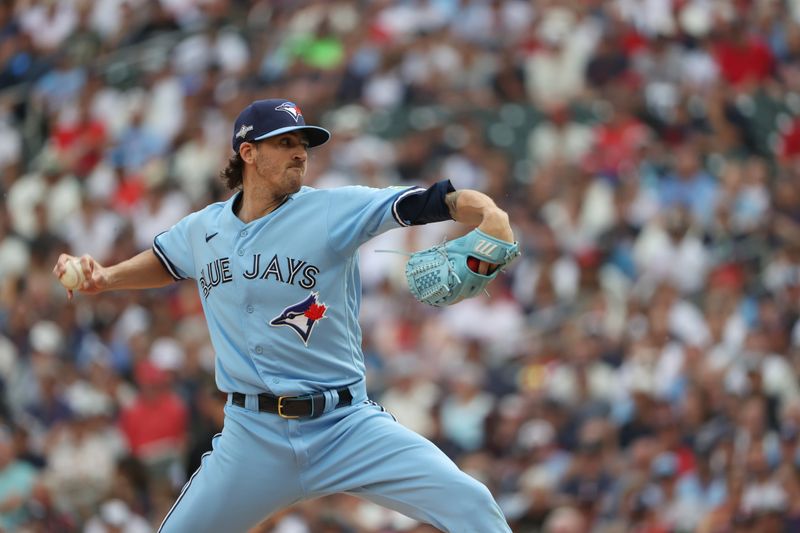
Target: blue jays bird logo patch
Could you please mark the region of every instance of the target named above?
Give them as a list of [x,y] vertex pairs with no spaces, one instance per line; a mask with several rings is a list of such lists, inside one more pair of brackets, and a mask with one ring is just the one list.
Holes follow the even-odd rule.
[[307,346],[312,331],[317,322],[325,317],[327,306],[323,303],[318,301],[318,292],[311,292],[308,297],[303,300],[284,309],[280,315],[272,319],[269,323],[272,326],[287,326],[296,332]]
[[275,110],[283,111],[290,114],[293,118],[296,123],[302,115],[300,108],[296,104],[289,102],[284,102],[275,108]]

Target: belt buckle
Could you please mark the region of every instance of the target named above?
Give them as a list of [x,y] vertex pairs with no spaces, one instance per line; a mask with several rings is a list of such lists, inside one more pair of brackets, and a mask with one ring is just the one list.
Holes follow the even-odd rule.
[[278,412],[279,416],[285,419],[296,419],[301,417],[298,415],[294,416],[288,415],[283,412],[283,400],[290,398],[294,398],[290,396],[279,396],[277,404]]

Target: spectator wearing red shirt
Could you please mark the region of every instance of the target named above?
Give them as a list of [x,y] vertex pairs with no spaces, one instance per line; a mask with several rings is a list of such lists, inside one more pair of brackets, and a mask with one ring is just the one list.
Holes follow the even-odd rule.
[[60,121],[53,133],[53,140],[58,151],[67,162],[78,177],[86,177],[103,158],[106,147],[107,134],[105,124],[91,116],[88,99],[82,98],[74,109],[63,113]]
[[117,212],[129,217],[141,201],[146,191],[146,185],[143,178],[136,173],[128,174],[123,166],[117,165],[112,168],[116,186],[109,203]]
[[734,86],[748,85],[764,81],[769,78],[773,71],[775,62],[774,57],[766,42],[761,38],[751,34],[745,21],[737,19],[721,30],[719,37],[713,47],[713,55],[723,77],[727,82]]
[[640,154],[640,148],[650,140],[652,133],[649,127],[640,120],[628,109],[628,103],[621,100],[606,122],[596,127],[594,134],[594,148],[587,156],[584,165],[588,170],[611,176],[617,176],[622,169],[636,167]]
[[169,374],[149,360],[144,360],[136,365],[134,373],[140,392],[136,400],[120,414],[120,427],[127,440],[133,455],[158,472],[164,472],[176,461],[180,461],[183,455],[188,423],[188,411],[184,402],[170,387],[170,379]]

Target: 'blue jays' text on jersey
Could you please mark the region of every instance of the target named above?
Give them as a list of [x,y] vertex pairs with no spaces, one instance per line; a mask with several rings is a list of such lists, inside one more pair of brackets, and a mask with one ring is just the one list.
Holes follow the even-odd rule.
[[216,356],[216,381],[220,391],[250,393],[270,392],[275,395],[296,395],[349,385],[364,378],[365,369],[361,347],[361,333],[358,321],[361,292],[357,255],[358,247],[376,234],[409,224],[398,216],[397,204],[400,199],[420,192],[419,188],[393,188],[381,189],[356,186],[321,190],[305,187],[291,196],[280,208],[247,224],[234,215],[233,206],[239,192],[226,202],[215,203],[187,216],[170,229],[155,238],[153,250],[175,279],[196,279]]

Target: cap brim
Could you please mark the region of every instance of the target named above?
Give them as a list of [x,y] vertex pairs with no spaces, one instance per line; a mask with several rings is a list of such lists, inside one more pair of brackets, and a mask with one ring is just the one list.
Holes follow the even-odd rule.
[[331,135],[330,132],[323,128],[315,126],[303,125],[305,126],[293,126],[281,128],[271,131],[269,133],[258,136],[252,140],[257,141],[294,131],[303,131],[307,134],[307,138],[309,143],[309,147],[315,147],[324,144],[329,140]]

